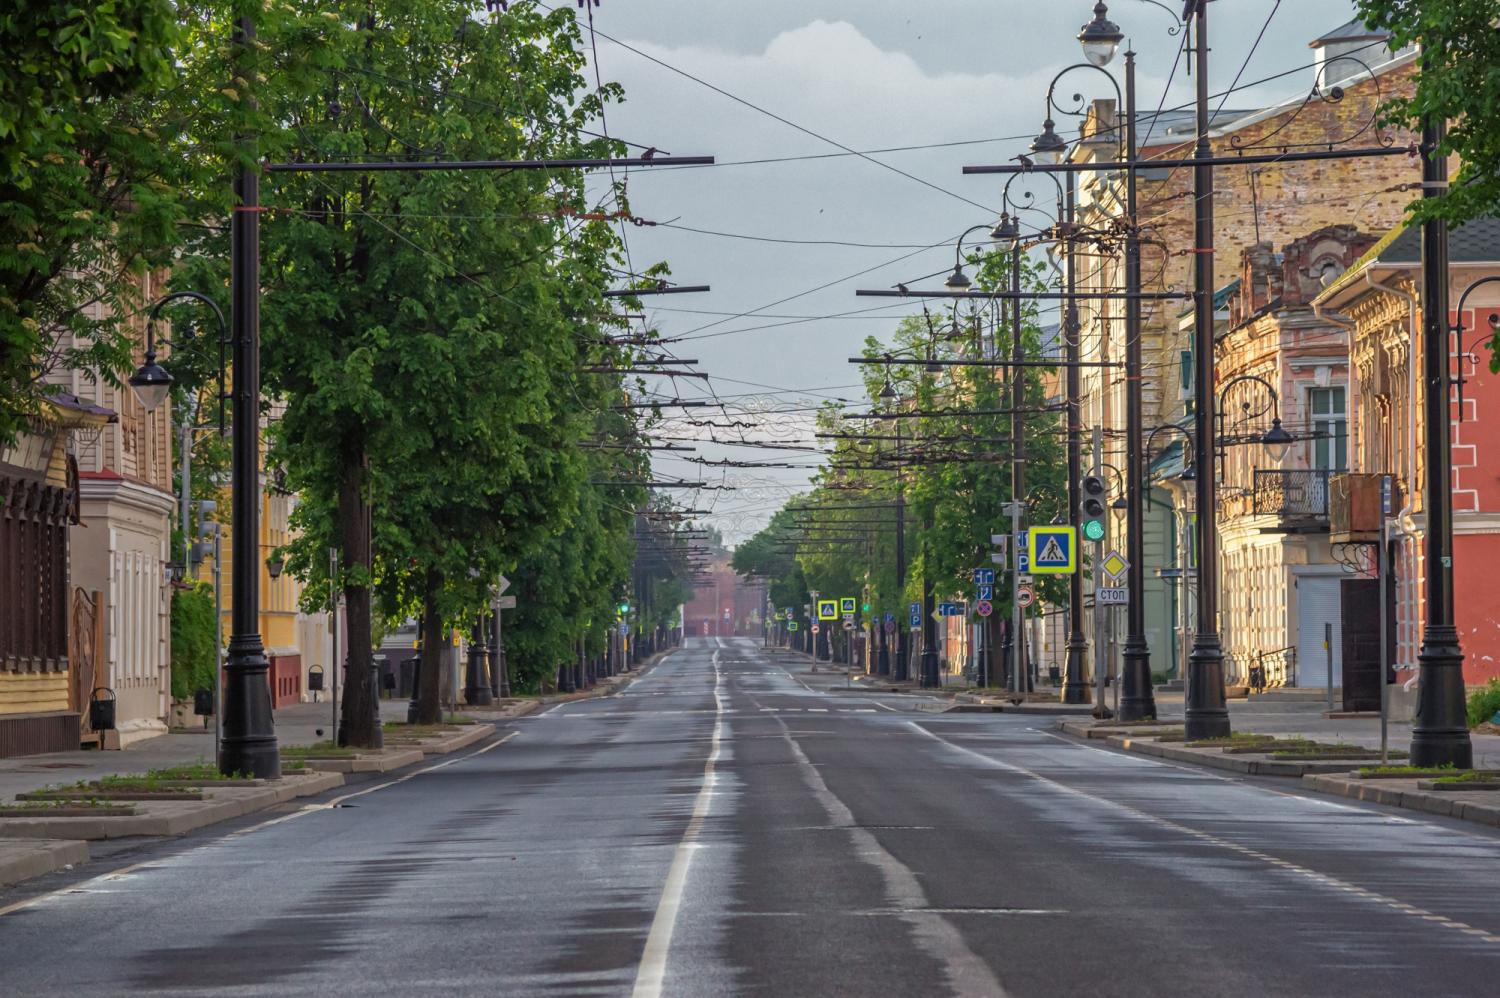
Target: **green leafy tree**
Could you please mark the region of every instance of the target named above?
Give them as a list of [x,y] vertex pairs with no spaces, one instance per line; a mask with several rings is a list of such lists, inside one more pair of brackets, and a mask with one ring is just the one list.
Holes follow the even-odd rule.
[[72,367],[116,383],[131,359],[125,321],[139,306],[137,279],[169,263],[181,241],[190,188],[211,162],[188,138],[204,91],[188,88],[188,75],[173,64],[173,47],[181,37],[175,5],[167,0],[118,0],[106,3],[37,0],[0,12],[0,42],[6,57],[0,69],[0,446],[11,440],[45,395],[44,380],[50,371]]
[[1445,197],[1417,200],[1410,206],[1414,220],[1441,216],[1454,223],[1500,214],[1500,76],[1493,67],[1500,64],[1500,32],[1497,28],[1497,9],[1492,0],[1356,0],[1358,12],[1370,27],[1390,31],[1395,50],[1414,44],[1421,45],[1420,68],[1412,95],[1394,97],[1385,107],[1387,118],[1420,132],[1422,119],[1435,116],[1449,124],[1441,153],[1458,155],[1462,163]]
[[[271,459],[300,498],[289,566],[306,580],[309,606],[326,603],[328,548],[339,548],[350,640],[344,728],[352,745],[373,740],[370,626],[374,593],[389,616],[421,615],[427,656],[444,646],[447,627],[469,625],[494,577],[569,522],[585,472],[576,443],[588,430],[577,403],[579,367],[610,317],[601,295],[617,240],[606,223],[572,219],[587,207],[578,172],[514,171],[286,175],[262,192],[276,212],[263,229],[266,384],[283,399]],[[260,100],[272,120],[288,123],[294,154],[310,160],[470,159],[603,156],[616,147],[582,133],[616,89],[587,90],[577,26],[571,13],[522,1],[489,18],[469,0],[351,0],[324,8],[318,85],[266,90]],[[419,696],[423,719],[436,719],[439,669],[428,667]],[[267,51],[281,53],[287,46],[263,31]]]
[[[866,367],[866,388],[873,407],[889,411],[888,420],[843,421],[832,407],[820,415],[820,428],[836,440],[829,468],[815,476],[813,493],[793,500],[797,516],[785,509],[737,552],[735,569],[774,578],[773,588],[800,588],[799,606],[810,588],[832,596],[869,594],[873,613],[893,613],[903,619],[905,604],[921,601],[924,579],[932,580],[938,600],[965,596],[972,591],[972,569],[989,564],[990,534],[1009,531],[1004,507],[1011,499],[1011,371],[1006,368],[955,365],[930,368],[926,362],[1011,356],[1009,308],[994,316],[982,311],[910,317],[899,324],[890,343],[868,340],[864,355],[898,362]],[[1022,370],[1026,521],[1044,524],[1065,513],[1066,463],[1060,413],[1048,403],[1044,366]],[[1009,255],[995,253],[974,257],[980,288],[1009,287]],[[1042,357],[1042,331],[1034,305],[1021,309],[1022,354],[1031,361]],[[905,496],[907,573],[904,586],[897,581],[894,509],[898,488]],[[1039,269],[1023,262],[1022,289],[1044,289]],[[1008,588],[998,586],[992,627],[1010,611]],[[1046,597],[1061,599],[1062,582],[1043,581]],[[788,544],[797,546],[794,560],[778,555]],[[887,377],[896,400],[882,398]],[[816,524],[816,531],[797,528],[798,522]]]
[[199,583],[187,588],[174,588],[171,605],[171,687],[173,699],[181,700],[190,697],[199,689],[213,688],[217,660],[216,623],[214,599],[211,585]]
[[[1458,174],[1442,197],[1418,199],[1409,205],[1411,220],[1418,223],[1431,218],[1443,218],[1455,225],[1478,218],[1500,216],[1500,75],[1494,68],[1500,64],[1500,25],[1494,0],[1357,0],[1357,9],[1369,27],[1390,31],[1392,48],[1421,45],[1420,68],[1412,95],[1392,98],[1384,109],[1387,118],[1419,132],[1424,119],[1435,118],[1448,123],[1440,154],[1459,156]],[[1490,370],[1500,372],[1500,335],[1491,340]]]

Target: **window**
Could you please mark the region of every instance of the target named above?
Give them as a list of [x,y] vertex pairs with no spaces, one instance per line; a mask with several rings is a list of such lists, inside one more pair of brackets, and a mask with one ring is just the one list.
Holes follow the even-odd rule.
[[1314,467],[1320,470],[1342,471],[1347,467],[1347,425],[1345,411],[1345,397],[1346,391],[1344,387],[1314,388],[1309,391],[1308,404],[1312,434],[1312,462]]

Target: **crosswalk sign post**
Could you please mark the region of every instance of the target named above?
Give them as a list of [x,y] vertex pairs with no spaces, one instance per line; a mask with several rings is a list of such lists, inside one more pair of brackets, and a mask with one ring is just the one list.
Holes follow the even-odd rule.
[[1071,526],[1037,526],[1031,528],[1028,535],[1028,558],[1031,574],[1071,574],[1077,571],[1077,539],[1075,529]]
[[822,600],[820,599],[817,604],[817,615],[819,620],[834,620],[838,618],[837,600]]

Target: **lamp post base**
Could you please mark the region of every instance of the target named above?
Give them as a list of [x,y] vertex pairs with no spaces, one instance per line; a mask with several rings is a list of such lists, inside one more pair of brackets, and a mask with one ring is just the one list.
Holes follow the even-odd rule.
[[1456,627],[1428,625],[1424,631],[1422,648],[1419,654],[1419,695],[1410,748],[1410,763],[1414,766],[1428,767],[1451,766],[1457,769],[1473,769],[1472,744],[1467,726],[1465,692],[1462,673],[1463,656]]
[[1141,637],[1133,635],[1127,637],[1122,653],[1122,685],[1117,718],[1122,721],[1155,720],[1157,715],[1151,680],[1149,648]]
[[1083,678],[1085,673],[1084,664],[1086,645],[1080,635],[1069,638],[1066,648],[1066,659],[1063,676],[1063,682],[1059,695],[1060,701],[1065,704],[1081,705],[1091,703],[1091,691]]
[[241,773],[260,779],[279,779],[281,775],[278,745],[275,733],[268,678],[269,667],[259,635],[232,635],[227,652],[224,681],[222,733],[219,757],[219,771],[226,776]]
[[1217,634],[1200,633],[1196,637],[1188,662],[1187,695],[1185,714],[1185,741],[1192,741],[1228,737],[1231,729],[1225,698],[1222,648]]
[[936,689],[941,686],[938,656],[935,649],[922,652],[920,671],[920,684],[922,688]]

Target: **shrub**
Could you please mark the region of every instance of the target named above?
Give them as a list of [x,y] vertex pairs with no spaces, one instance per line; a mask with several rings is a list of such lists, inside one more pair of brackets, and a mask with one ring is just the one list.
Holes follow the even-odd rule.
[[1471,729],[1491,720],[1500,710],[1500,679],[1492,679],[1485,685],[1469,693],[1467,704],[1467,717],[1468,725]]
[[212,587],[205,583],[197,583],[190,588],[174,590],[171,609],[171,693],[176,700],[189,699],[197,689],[213,688],[216,664],[215,619]]

